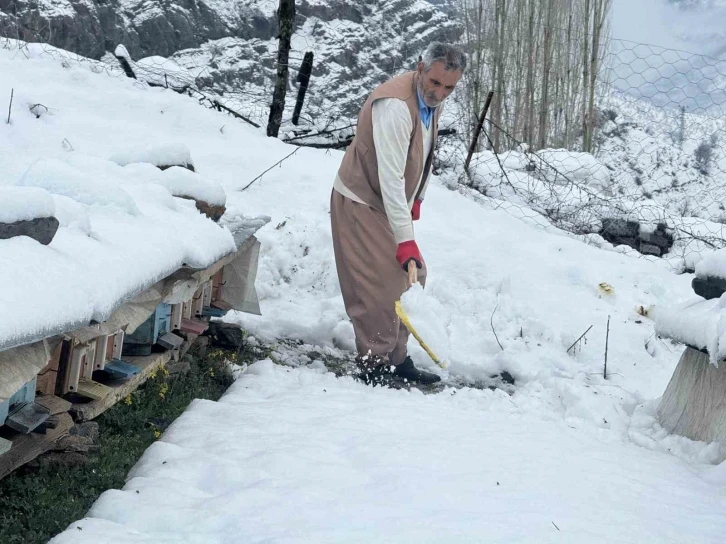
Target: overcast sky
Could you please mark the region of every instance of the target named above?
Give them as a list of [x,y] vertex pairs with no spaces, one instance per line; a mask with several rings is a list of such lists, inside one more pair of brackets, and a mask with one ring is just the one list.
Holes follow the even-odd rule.
[[666,0],[613,0],[613,25],[612,36],[616,38],[721,57],[726,51],[726,6],[722,2],[720,7],[704,8],[687,12],[676,8]]

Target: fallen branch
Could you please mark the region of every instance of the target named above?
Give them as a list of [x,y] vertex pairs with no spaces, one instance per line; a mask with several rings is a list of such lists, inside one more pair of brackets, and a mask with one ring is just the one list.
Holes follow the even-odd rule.
[[356,127],[356,124],[351,124],[344,127],[325,130],[312,134],[309,133],[282,140],[285,142],[290,143],[297,140],[330,134],[341,131]]
[[608,317],[607,327],[606,338],[605,355],[605,359],[603,375],[604,379],[607,379],[607,368],[608,350],[609,334],[610,314]]
[[10,124],[11,113],[13,100],[14,94],[14,89],[15,88],[11,89],[11,94],[9,108],[7,122],[6,124]]
[[491,316],[490,321],[491,328],[494,334],[496,340],[501,350],[504,351],[504,349],[498,338],[498,336],[494,327],[493,322],[493,318],[495,314],[498,307],[498,301],[497,304],[494,309]]
[[342,141],[330,143],[316,143],[294,142],[289,142],[293,145],[301,147],[308,147],[318,149],[342,149],[348,147],[352,143],[352,139]]
[[583,339],[588,332],[592,329],[593,325],[591,325],[572,345],[568,348],[566,352],[569,353],[570,350]]
[[244,116],[222,104],[218,100],[213,100],[212,103],[219,111],[223,110],[237,118],[238,118],[248,123],[256,128],[261,128],[261,126]]
[[297,147],[294,151],[279,161],[263,172],[242,189],[239,191],[244,191],[261,178],[267,173],[290,157],[298,152],[302,147]]

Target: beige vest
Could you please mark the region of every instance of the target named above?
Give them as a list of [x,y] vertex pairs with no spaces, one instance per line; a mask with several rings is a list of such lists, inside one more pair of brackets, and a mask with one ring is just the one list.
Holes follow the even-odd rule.
[[378,174],[378,165],[373,136],[372,115],[372,105],[376,100],[386,98],[397,98],[405,101],[408,106],[413,123],[413,131],[411,136],[404,175],[407,201],[411,201],[415,191],[419,195],[425,186],[431,167],[437,137],[439,116],[441,108],[436,108],[432,121],[432,147],[424,164],[423,131],[419,114],[419,107],[416,89],[418,77],[416,72],[410,72],[395,77],[376,88],[367,99],[359,113],[356,134],[352,142],[347,149],[338,172],[340,179],[349,190],[370,206],[385,215],[385,211]]

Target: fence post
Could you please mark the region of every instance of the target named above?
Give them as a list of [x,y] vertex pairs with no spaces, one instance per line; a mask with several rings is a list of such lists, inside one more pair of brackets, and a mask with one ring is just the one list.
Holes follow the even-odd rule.
[[280,0],[277,12],[279,23],[279,43],[277,65],[277,73],[276,80],[267,128],[267,136],[276,137],[278,136],[284,109],[288,78],[288,70],[289,54],[291,47],[291,39],[295,16],[295,0]]
[[300,85],[295,109],[293,115],[292,122],[294,125],[298,125],[300,115],[311,75],[313,60],[313,52],[306,52],[302,65],[298,74],[297,79]]
[[467,172],[474,152],[475,152],[479,137],[495,91],[490,91],[478,121],[476,129],[469,148],[467,157],[464,166],[465,171]]

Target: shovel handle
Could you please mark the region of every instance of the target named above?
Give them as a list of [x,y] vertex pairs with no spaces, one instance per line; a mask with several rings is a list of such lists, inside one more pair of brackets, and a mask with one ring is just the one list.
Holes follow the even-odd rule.
[[418,282],[418,270],[416,262],[413,260],[408,261],[408,267],[409,287]]

